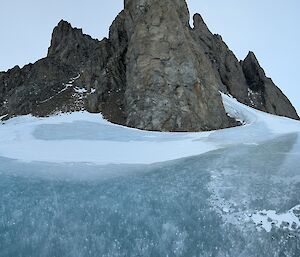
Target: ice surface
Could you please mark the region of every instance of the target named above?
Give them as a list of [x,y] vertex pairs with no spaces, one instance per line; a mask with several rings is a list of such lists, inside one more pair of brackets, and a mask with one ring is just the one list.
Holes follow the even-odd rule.
[[269,257],[300,257],[300,151],[299,122],[263,113],[244,106],[231,98],[223,95],[225,108],[230,115],[246,122],[245,126],[204,133],[168,133],[148,132],[115,125],[103,120],[100,116],[83,112],[45,118],[35,118],[30,116],[18,117],[4,122],[0,129],[0,257],[15,256],[47,257],[100,256],[164,256]]

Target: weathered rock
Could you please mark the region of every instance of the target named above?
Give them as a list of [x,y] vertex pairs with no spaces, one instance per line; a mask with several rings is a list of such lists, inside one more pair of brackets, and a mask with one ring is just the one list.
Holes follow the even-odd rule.
[[5,73],[1,78],[0,83],[2,101],[1,115],[8,114],[11,116],[31,113],[41,115],[48,114],[56,111],[71,110],[76,110],[73,105],[68,106],[72,96],[66,86],[70,79],[76,76],[75,72],[67,66],[50,58],[44,58],[34,64],[26,65],[21,69],[17,66]]
[[84,62],[89,61],[93,53],[96,53],[96,51],[99,41],[91,38],[90,36],[83,34],[82,29],[73,28],[67,21],[61,20],[56,28],[54,29],[52,34],[51,45],[48,50],[48,57],[51,57],[65,63],[73,65],[80,65],[80,64],[84,66]]
[[73,28],[67,21],[61,21],[54,30],[47,57],[33,64],[26,65],[21,69],[17,66],[6,72],[0,72],[0,115],[8,114],[10,116],[22,114],[47,115],[60,111],[72,111],[85,109],[91,112],[100,112],[109,120],[116,123],[138,128],[151,130],[186,131],[196,131],[216,129],[237,125],[225,112],[219,91],[231,94],[240,101],[260,110],[297,119],[296,111],[281,91],[266,77],[252,52],[241,64],[220,37],[211,33],[199,14],[194,15],[194,29],[190,28],[188,9],[185,0],[125,0],[124,9],[116,18],[110,28],[109,37],[99,41],[84,34],[81,29]]
[[260,110],[273,114],[289,117],[295,119],[299,119],[296,111],[288,99],[282,92],[273,82],[270,78],[266,77],[264,70],[260,66],[253,52],[249,52],[245,60],[241,62],[244,73],[249,87],[248,90],[248,96],[250,101],[250,105]]
[[200,14],[194,14],[194,22],[193,37],[201,46],[210,60],[213,66],[215,74],[219,78],[220,82],[220,90],[225,93],[229,93],[234,96],[240,101],[246,104],[248,103],[247,90],[247,83],[245,78],[243,72],[242,68],[237,59],[233,53],[223,41],[221,35],[213,35],[209,30],[203,20]]
[[272,81],[271,79],[266,77],[255,56],[254,53],[250,52],[244,61],[239,63],[237,59],[233,53],[223,41],[221,36],[212,34],[207,27],[200,14],[194,14],[194,28],[192,34],[196,42],[200,44],[209,58],[216,74],[220,80],[219,89],[225,93],[229,93],[240,101],[254,108],[277,115],[289,117],[295,119],[299,119],[299,118],[294,108],[288,99]]
[[127,119],[126,124],[133,127],[155,130],[189,131],[206,130],[221,128],[229,126],[229,119],[225,112],[217,86],[217,82],[209,62],[203,52],[193,42],[188,24],[189,16],[187,9],[179,4],[185,1],[144,1],[142,6],[136,7],[139,1],[132,0],[125,6],[135,24],[134,31],[128,43],[126,79],[127,84],[125,94]]

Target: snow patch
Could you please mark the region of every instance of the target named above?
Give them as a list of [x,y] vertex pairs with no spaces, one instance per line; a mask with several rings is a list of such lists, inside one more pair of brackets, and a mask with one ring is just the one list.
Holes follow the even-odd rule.
[[[44,100],[39,102],[41,104],[45,103],[51,100],[58,95],[69,89],[71,87],[73,87],[73,83],[78,79],[80,78],[80,74],[79,74],[75,77],[70,79],[68,83],[62,85],[66,86],[65,87],[56,93],[52,96]],[[75,88],[74,90],[76,91]]]
[[1,121],[7,117],[9,115],[7,114],[0,116],[0,121]]
[[252,215],[252,220],[257,226],[258,230],[264,229],[267,233],[271,231],[273,227],[275,227],[288,230],[293,230],[300,229],[300,205],[297,205],[285,213],[278,213],[274,210],[265,210],[257,212]]
[[77,87],[73,90],[77,93],[82,94],[89,92],[84,88],[80,88]]
[[80,78],[81,74],[80,76],[80,72],[76,77],[70,79],[68,83],[69,84],[73,84],[76,80]]
[[[300,123],[299,121],[284,117],[274,115],[260,111],[245,105],[239,102],[235,99],[225,94],[221,93],[223,101],[224,107],[229,116],[233,117],[238,120],[242,120],[245,124],[250,125],[253,127],[257,127],[259,125],[264,125],[265,129],[269,130],[270,133],[279,134],[284,134],[296,132],[300,132]],[[238,127],[234,129],[240,129]]]

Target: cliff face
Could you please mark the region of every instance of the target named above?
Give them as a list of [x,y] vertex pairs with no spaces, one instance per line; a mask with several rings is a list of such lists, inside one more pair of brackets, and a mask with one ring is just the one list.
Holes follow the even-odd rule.
[[201,48],[194,42],[190,32],[189,21],[189,13],[184,1],[174,1],[170,0],[158,1],[143,1],[141,5],[137,6],[138,1],[129,1],[125,8],[127,15],[128,23],[133,24],[133,30],[126,31],[129,39],[126,57],[126,80],[127,84],[125,94],[126,103],[127,125],[154,130],[189,130],[193,131],[214,129],[229,126],[230,119],[226,115],[217,86],[217,82],[210,64]]
[[99,41],[83,34],[82,30],[74,28],[67,22],[61,21],[54,30],[47,57],[33,64],[28,65],[21,69],[16,67],[4,73],[0,73],[0,116],[7,114],[9,116],[32,113],[36,115],[46,115],[59,111],[72,111],[85,109],[91,112],[101,112],[109,121],[137,128],[164,131],[197,131],[223,128],[237,124],[226,115],[219,91],[229,93],[245,104],[266,112],[298,119],[297,113],[285,96],[264,73],[253,53],[249,53],[244,61],[239,62],[223,41],[221,37],[210,32],[199,14],[194,15],[194,28],[189,27],[189,13],[185,0],[127,0],[124,4],[124,9],[116,18],[110,28],[109,38]]
[[221,35],[213,35],[209,30],[200,15],[196,14],[194,17],[194,28],[192,34],[195,41],[199,43],[209,59],[214,69],[214,72],[221,82],[220,92],[229,93],[241,102],[255,108],[272,114],[289,117],[295,119],[299,119],[295,109],[285,95],[281,91],[272,81],[270,78],[266,77],[264,70],[260,66],[253,52],[249,52],[245,60],[239,62],[233,53],[223,41]]

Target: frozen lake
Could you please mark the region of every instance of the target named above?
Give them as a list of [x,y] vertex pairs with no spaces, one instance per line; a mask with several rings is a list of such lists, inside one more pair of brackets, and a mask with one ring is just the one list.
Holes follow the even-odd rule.
[[[123,165],[59,164],[38,162],[24,163],[1,157],[0,176],[0,256],[47,256],[51,257],[68,256],[217,256],[273,257],[277,256],[296,257],[300,256],[300,220],[300,136],[295,132],[254,145],[237,145],[193,157],[153,165]],[[273,210],[276,214],[268,217]]]
[[263,113],[242,105],[231,98],[223,95],[224,104],[228,114],[244,122],[244,126],[217,131],[193,133],[162,133],[142,131],[111,124],[95,114],[81,113],[63,114],[42,119],[29,116],[17,117],[0,124],[0,257],[149,257],[300,257],[300,122]]

